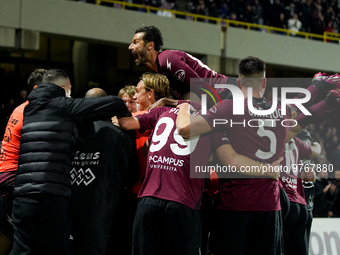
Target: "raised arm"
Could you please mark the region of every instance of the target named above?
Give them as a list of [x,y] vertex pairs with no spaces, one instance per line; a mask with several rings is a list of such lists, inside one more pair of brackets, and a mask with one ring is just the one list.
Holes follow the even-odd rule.
[[300,124],[297,124],[296,126],[292,128],[288,131],[288,135],[286,141],[287,142],[288,142],[302,131],[303,129]]
[[[279,165],[283,158],[281,157],[277,160],[272,163],[271,165],[258,162],[250,158],[240,154],[234,151],[233,147],[229,144],[224,144],[217,149],[216,153],[218,158],[224,166],[228,166],[229,165],[237,167],[237,172],[246,176],[251,177],[258,177],[267,178],[278,179],[280,172]],[[253,171],[245,171],[248,169]]]
[[302,113],[300,113],[296,119],[298,123],[298,125],[289,130],[287,140],[286,139],[287,143],[289,141],[299,133],[299,132],[310,124],[315,122],[328,113],[336,109],[337,106],[340,102],[340,91],[338,90],[331,90],[325,99],[316,104],[311,106],[311,107],[307,110],[313,114],[311,115],[306,115]]
[[129,130],[140,129],[140,126],[139,121],[137,117],[124,117],[122,118],[118,118],[119,127],[124,130]]
[[61,97],[59,101],[63,101],[59,105],[63,105],[65,109],[69,112],[72,117],[77,121],[82,120],[89,118],[95,118],[99,119],[106,118],[108,119],[116,115],[124,117],[131,116],[131,114],[122,99],[116,96],[105,96],[107,97],[89,98],[73,98]]
[[201,116],[199,115],[195,116],[191,116],[189,112],[190,106],[187,102],[176,107],[180,109],[177,117],[176,122],[177,129],[179,134],[184,137],[187,138],[193,137],[198,135],[210,132],[212,130],[210,126],[206,120]]

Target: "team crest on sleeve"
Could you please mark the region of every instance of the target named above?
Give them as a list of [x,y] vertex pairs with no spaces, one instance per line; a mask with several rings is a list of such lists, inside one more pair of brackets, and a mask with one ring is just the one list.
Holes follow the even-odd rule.
[[176,70],[175,77],[178,81],[183,82],[185,78],[185,71],[182,69],[181,69],[177,71]]
[[212,107],[208,110],[212,113],[216,113],[217,112],[217,108],[214,106]]

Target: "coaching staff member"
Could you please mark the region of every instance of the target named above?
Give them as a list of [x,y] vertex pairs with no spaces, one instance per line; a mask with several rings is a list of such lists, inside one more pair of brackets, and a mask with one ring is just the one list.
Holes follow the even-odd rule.
[[12,255],[31,254],[71,254],[69,245],[70,229],[70,209],[69,200],[71,193],[71,181],[70,177],[71,159],[73,152],[73,146],[77,135],[75,122],[90,117],[111,117],[116,114],[122,114],[126,116],[131,116],[124,102],[120,98],[112,96],[97,98],[74,99],[70,98],[71,86],[67,73],[57,69],[51,69],[43,77],[42,83],[28,95],[29,104],[25,107],[20,150],[19,163],[15,182],[13,208],[14,240]]

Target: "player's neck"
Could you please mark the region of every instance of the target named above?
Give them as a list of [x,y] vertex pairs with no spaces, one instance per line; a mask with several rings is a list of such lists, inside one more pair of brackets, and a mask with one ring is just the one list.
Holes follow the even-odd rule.
[[156,72],[158,72],[157,56],[159,52],[158,51],[154,51],[149,53],[149,60],[146,64],[147,67],[152,70]]
[[257,90],[253,88],[252,93],[252,97],[255,98],[263,98],[264,94],[262,90]]
[[[253,90],[252,93],[252,97],[255,98],[263,98],[263,93],[260,91]],[[245,99],[246,97],[247,99],[248,95],[247,90],[246,89],[242,89],[242,91]]]
[[263,95],[257,94],[253,94],[252,97],[255,98],[263,98]]
[[148,110],[150,106],[156,102],[155,100],[150,100],[149,102],[148,100],[147,106],[146,104],[143,108],[139,109],[141,111]]

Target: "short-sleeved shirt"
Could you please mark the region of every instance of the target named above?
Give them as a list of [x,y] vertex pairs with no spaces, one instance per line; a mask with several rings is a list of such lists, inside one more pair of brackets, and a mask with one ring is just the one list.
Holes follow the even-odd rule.
[[[147,163],[145,156],[143,154],[143,148],[145,143],[148,139],[151,132],[151,130],[146,130],[142,133],[138,130],[136,130],[136,148],[137,158],[139,162],[139,167],[140,171],[138,180],[136,184],[131,188],[131,192],[134,194],[138,194],[145,176],[146,169]],[[148,111],[146,110],[145,110],[137,112],[131,114],[134,116],[134,117],[140,115],[144,114]]]
[[287,143],[286,142],[285,149],[284,160],[281,162],[284,167],[284,171],[281,172],[280,177],[280,181],[288,196],[290,202],[295,202],[301,204],[306,205],[306,203],[304,195],[304,191],[301,178],[301,171],[300,159],[310,158],[312,152],[310,146],[309,146],[296,137],[295,137]]
[[[203,116],[207,121],[213,130],[225,131],[226,132],[231,144],[236,152],[257,161],[270,164],[283,155],[285,143],[289,126],[285,119],[291,119],[291,110],[287,107],[285,117],[281,113],[280,105],[278,105],[273,114],[262,116],[257,116],[248,110],[248,106],[247,97],[244,100],[244,115],[233,115],[233,100],[225,100],[210,109],[207,114]],[[279,191],[278,181],[270,179],[259,178],[239,179],[234,178],[227,181],[220,188],[221,201],[219,207],[222,209],[240,211],[275,211],[280,210]],[[264,98],[253,98],[253,105],[257,110],[261,109],[265,110],[271,108],[271,103]],[[217,118],[219,123],[225,124],[216,124]],[[281,125],[283,120],[285,125]]]
[[[211,150],[210,150],[212,139],[218,139],[222,141],[223,134],[214,135],[215,138],[211,138],[211,134],[207,134],[190,139],[190,142],[185,141],[183,137],[179,135],[176,126],[176,120],[179,109],[166,107],[158,107],[145,114],[138,117],[141,130],[152,129],[150,146],[148,154],[146,175],[140,191],[138,197],[150,196],[181,203],[195,210],[200,200],[201,194],[204,183],[204,178],[191,178],[190,173],[190,168],[197,166],[203,166],[207,164]],[[222,144],[218,141],[213,144]]]
[[[187,53],[181,51],[173,50],[166,50],[159,53],[157,57],[157,62],[158,72],[166,76],[170,82],[172,96],[176,99],[181,99],[183,95],[188,92],[193,91],[199,93],[200,92],[193,87],[205,87],[207,86],[214,87],[215,84],[227,84],[228,82],[237,86],[236,79],[232,79],[213,70],[203,63],[198,59]],[[215,89],[222,99],[229,98],[230,94],[229,90],[223,89]],[[194,86],[190,83],[192,78],[206,79],[208,80],[207,84],[197,84]]]
[[27,101],[15,108],[10,117],[7,124],[4,136],[2,141],[0,161],[0,185],[7,186],[14,186],[15,173],[18,167],[19,153],[21,135],[21,131],[23,123],[23,114],[25,106],[29,103]]

